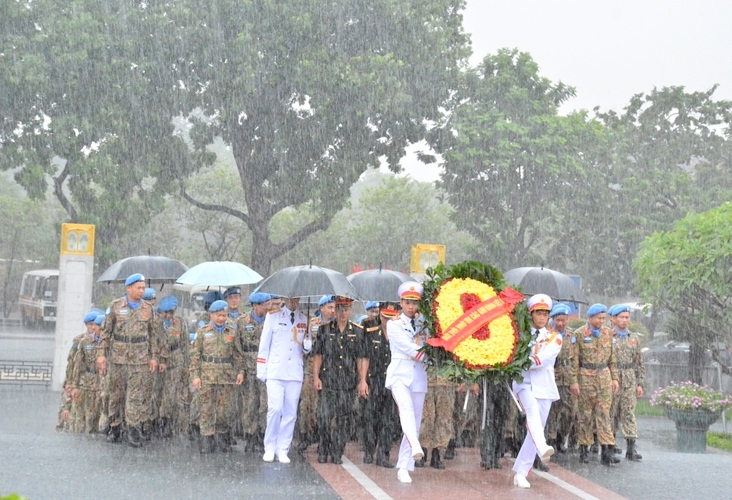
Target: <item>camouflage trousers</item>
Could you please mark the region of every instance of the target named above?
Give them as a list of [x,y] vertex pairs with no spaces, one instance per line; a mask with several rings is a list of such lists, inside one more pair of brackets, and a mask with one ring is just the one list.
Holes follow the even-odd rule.
[[578,407],[578,398],[570,392],[569,386],[558,386],[558,390],[560,399],[552,403],[547,423],[546,434],[546,438],[549,440],[557,439],[557,435],[565,438],[576,432],[577,415]]
[[267,402],[266,383],[259,381],[256,377],[256,359],[257,353],[247,353],[245,356],[245,376],[243,384],[240,386],[241,408],[240,414],[242,430],[244,434],[257,435],[264,432],[266,428]]
[[198,393],[199,414],[198,419],[201,435],[206,436],[211,436],[218,433],[222,434],[229,431],[234,391],[234,385],[230,384],[204,384]]
[[429,387],[424,403],[419,438],[419,442],[423,449],[428,450],[439,448],[443,454],[454,432],[454,422],[453,415],[456,391],[454,385],[436,385]]
[[188,370],[182,366],[168,366],[165,372],[163,372],[164,380],[162,397],[159,409],[159,417],[169,419],[171,429],[177,432],[181,432],[187,429],[189,421],[190,404],[191,398],[189,388],[189,377]]
[[469,391],[467,390],[464,392],[456,392],[455,401],[453,412],[454,432],[453,436],[456,440],[460,439],[464,432],[468,432],[472,438],[476,438],[479,433],[480,421],[479,423],[480,411],[482,407],[482,397],[469,394],[467,408],[465,405],[465,398]]
[[78,412],[78,420],[76,432],[85,433],[95,433],[99,431],[99,426],[101,406],[100,379],[96,372],[88,372],[81,375],[81,386],[79,390],[78,400],[75,404]]
[[139,427],[144,422],[150,419],[150,398],[153,380],[147,364],[139,365],[112,363],[110,369],[109,406],[108,410],[109,424],[114,427],[124,423],[131,427]]
[[609,369],[593,370],[581,368],[579,381],[580,391],[578,402],[578,428],[579,444],[587,446],[592,445],[594,441],[593,432],[593,425],[596,430],[599,443],[603,445],[614,445],[614,438],[612,431],[610,417],[610,408],[612,401],[612,381]]
[[313,383],[313,366],[311,357],[305,360],[304,376],[303,383],[298,406],[298,415],[296,425],[299,440],[304,441],[313,442],[316,437],[316,428],[318,417],[317,417],[319,405],[318,403],[319,397],[318,391],[315,390]]
[[[517,429],[519,417],[518,408],[508,390],[506,384],[489,384],[484,385],[487,390],[485,394],[485,412],[486,418],[484,428],[482,419],[484,400],[483,392],[479,397],[477,426],[480,430],[480,444],[481,466],[487,469],[500,467],[499,461],[503,454],[504,438],[508,435],[516,439],[522,439],[525,434],[521,429]],[[511,413],[514,419],[510,418]]]
[[340,458],[349,439],[353,423],[354,389],[327,389],[320,390],[317,428],[318,436],[318,454]]
[[636,390],[635,377],[629,377],[623,378],[621,375],[621,386],[619,392],[613,399],[610,412],[612,423],[612,431],[614,436],[622,428],[623,437],[626,439],[637,439],[637,426],[635,412],[637,400],[636,395]]
[[390,390],[384,388],[384,379],[378,379],[369,384],[370,389],[368,398],[360,398],[360,406],[359,419],[361,423],[361,441],[366,455],[373,455],[378,445],[384,452],[389,452],[397,437],[401,436],[396,405]]
[[[71,412],[73,403],[70,392],[71,390],[64,387],[61,392],[57,424],[55,429],[59,432],[73,432],[72,425]],[[67,417],[66,412],[69,412]]]

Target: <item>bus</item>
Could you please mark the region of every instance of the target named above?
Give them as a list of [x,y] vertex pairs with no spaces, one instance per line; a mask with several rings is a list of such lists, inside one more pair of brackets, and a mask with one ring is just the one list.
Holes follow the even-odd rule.
[[23,275],[19,298],[19,308],[23,327],[38,328],[46,327],[50,328],[55,326],[57,313],[59,270],[35,270],[27,272]]

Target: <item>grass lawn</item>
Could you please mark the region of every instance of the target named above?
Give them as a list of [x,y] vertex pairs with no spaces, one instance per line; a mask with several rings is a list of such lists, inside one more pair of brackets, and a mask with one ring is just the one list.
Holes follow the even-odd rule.
[[732,434],[728,434],[715,432],[708,432],[706,437],[708,446],[723,450],[725,451],[732,452]]
[[663,408],[658,406],[651,406],[648,399],[638,399],[636,407],[636,416],[665,416],[665,412]]

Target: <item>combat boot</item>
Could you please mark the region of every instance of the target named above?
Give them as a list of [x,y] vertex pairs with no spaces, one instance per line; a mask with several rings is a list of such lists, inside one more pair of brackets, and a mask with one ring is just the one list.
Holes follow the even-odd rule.
[[590,449],[590,453],[596,454],[600,451],[600,447],[598,439],[597,434],[594,434],[594,441]]
[[379,448],[376,460],[376,465],[387,468],[394,468],[394,466],[389,460],[389,453],[384,451],[380,448]]
[[621,461],[614,455],[613,450],[613,445],[602,445],[601,450],[601,464],[609,466],[614,465]]
[[557,433],[556,439],[554,441],[553,445],[558,454],[565,454],[567,453],[567,449],[564,445],[564,437]]
[[584,463],[586,464],[590,462],[589,457],[589,453],[588,446],[586,445],[579,445],[580,453],[579,459],[580,463]]
[[110,426],[106,439],[106,441],[110,443],[114,443],[119,442],[121,435],[120,428],[119,424],[118,426]]
[[372,464],[373,462],[373,453],[371,453],[364,451],[363,462],[365,464]]
[[224,453],[232,452],[232,441],[233,439],[230,433],[217,433],[215,436],[215,443],[218,450]]
[[215,441],[215,435],[209,436],[201,436],[199,443],[199,450],[201,454],[210,454],[214,452],[216,444]]
[[447,460],[452,460],[455,458],[456,452],[456,444],[455,439],[450,439],[447,448],[445,452],[444,459]]
[[543,472],[547,472],[549,471],[549,467],[538,457],[540,456],[536,456],[534,460],[533,467],[533,468]]
[[441,459],[439,449],[437,448],[433,448],[431,456],[431,460],[430,467],[441,470],[445,469],[445,466]]
[[161,417],[160,421],[160,425],[159,429],[161,437],[166,439],[172,437],[172,430],[170,425],[169,418]]
[[425,467],[426,460],[424,456],[420,459],[415,461],[414,467],[421,468]]
[[642,456],[636,452],[635,439],[627,439],[627,444],[626,459],[633,461],[642,461]]
[[130,446],[138,448],[142,446],[142,438],[140,429],[137,427],[128,427],[127,432],[127,441]]

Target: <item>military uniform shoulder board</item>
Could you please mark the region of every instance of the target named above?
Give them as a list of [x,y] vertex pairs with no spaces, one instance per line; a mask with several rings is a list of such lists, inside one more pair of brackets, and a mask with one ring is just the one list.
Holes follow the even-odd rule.
[[268,314],[275,314],[280,312],[281,308],[277,307],[276,308],[270,309],[268,312]]
[[366,329],[366,333],[367,332],[371,333],[369,332],[378,331],[380,328],[380,326],[378,325]]

